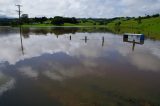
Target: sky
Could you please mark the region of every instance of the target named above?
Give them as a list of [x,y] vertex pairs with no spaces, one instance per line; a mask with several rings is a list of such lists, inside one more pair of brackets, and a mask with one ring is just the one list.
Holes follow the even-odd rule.
[[142,16],[148,14],[152,15],[150,14],[160,13],[160,0],[0,0],[0,16],[17,17],[17,12],[16,14],[17,6],[16,8],[15,4],[20,4],[22,5],[21,10],[22,8],[22,14],[29,14],[29,17],[37,17],[44,16],[48,17],[61,16],[70,17],[89,18],[109,18],[125,16]]

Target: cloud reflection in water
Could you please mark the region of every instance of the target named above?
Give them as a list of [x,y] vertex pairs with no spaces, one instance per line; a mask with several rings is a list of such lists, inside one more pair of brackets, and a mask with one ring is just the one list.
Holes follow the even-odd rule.
[[14,88],[15,82],[16,82],[14,78],[11,78],[5,75],[1,72],[0,73],[0,96],[4,94],[3,93],[10,90]]
[[[160,69],[160,66],[158,62],[160,60],[158,59],[153,59],[155,56],[159,58],[160,50],[160,49],[152,49],[154,48],[158,48],[159,42],[154,43],[154,44],[149,41],[144,45],[142,46],[138,46],[136,47],[136,51],[142,51],[137,53],[135,52],[131,52],[129,44],[124,43],[122,42],[122,38],[121,36],[117,36],[107,33],[99,33],[101,34],[93,33],[77,33],[72,37],[72,41],[69,41],[68,37],[70,36],[68,35],[63,35],[58,38],[52,34],[47,34],[47,36],[43,36],[30,35],[30,37],[23,40],[24,48],[24,55],[21,54],[20,46],[20,42],[17,42],[20,40],[19,35],[8,36],[4,37],[6,36],[1,37],[0,42],[4,42],[0,45],[0,50],[1,48],[2,52],[0,52],[0,61],[2,62],[7,61],[10,65],[14,65],[21,60],[30,59],[34,57],[42,56],[42,55],[47,53],[49,54],[53,54],[61,52],[65,53],[68,55],[79,59],[84,65],[89,66],[96,67],[98,63],[93,59],[108,56],[113,52],[116,54],[119,54],[129,59],[130,64],[132,64],[140,69],[146,70],[146,69],[154,71]],[[27,74],[23,69],[25,75],[30,75],[29,72],[33,74],[32,78],[33,77],[38,77],[37,73],[33,73],[29,68],[26,70],[30,70]],[[100,40],[104,35],[105,37],[105,44],[103,48],[101,46],[101,40]],[[90,40],[89,40],[86,45],[82,39],[84,39],[84,36],[88,36]],[[144,54],[145,50],[149,51],[147,55],[147,58]],[[153,63],[150,68],[148,64],[152,63]],[[146,65],[148,65],[148,67],[142,68],[142,67]],[[146,62],[149,61],[148,63]]]

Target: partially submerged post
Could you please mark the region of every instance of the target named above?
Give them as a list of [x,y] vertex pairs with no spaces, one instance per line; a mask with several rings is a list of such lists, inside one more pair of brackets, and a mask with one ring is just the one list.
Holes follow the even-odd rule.
[[135,45],[136,43],[134,39],[133,42],[132,51],[136,50],[135,49]]
[[102,48],[104,45],[104,35],[102,38]]
[[87,36],[85,36],[85,43],[87,43]]

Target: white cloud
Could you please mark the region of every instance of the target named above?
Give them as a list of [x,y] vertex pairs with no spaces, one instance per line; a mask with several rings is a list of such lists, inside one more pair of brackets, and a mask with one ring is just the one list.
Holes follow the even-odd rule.
[[18,8],[14,5],[19,3],[23,5],[22,9],[23,13],[28,13],[30,17],[41,16],[46,16],[51,17],[59,15],[61,16],[80,17],[104,17],[109,18],[107,17],[124,16],[136,16],[140,15],[151,14],[160,12],[160,0],[44,0],[31,0],[33,1],[27,0],[1,0],[0,3],[1,10],[0,13],[1,15],[16,16],[18,16],[17,15],[15,11]]

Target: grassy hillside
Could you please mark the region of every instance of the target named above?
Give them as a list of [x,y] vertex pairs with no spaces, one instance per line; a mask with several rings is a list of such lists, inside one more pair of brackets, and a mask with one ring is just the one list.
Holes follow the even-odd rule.
[[[113,31],[119,33],[131,32],[132,33],[143,33],[147,36],[151,38],[160,39],[160,17],[155,17],[157,18],[153,18],[141,19],[141,20],[140,24],[137,20],[137,19],[124,20],[122,19],[116,20],[108,24],[107,27]],[[120,25],[117,25],[117,23],[119,23],[120,21]]]

